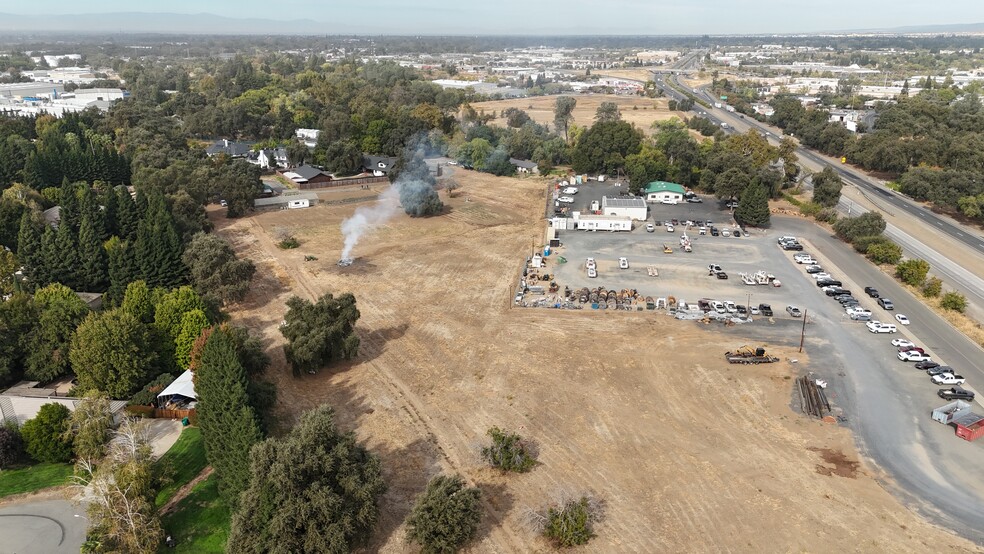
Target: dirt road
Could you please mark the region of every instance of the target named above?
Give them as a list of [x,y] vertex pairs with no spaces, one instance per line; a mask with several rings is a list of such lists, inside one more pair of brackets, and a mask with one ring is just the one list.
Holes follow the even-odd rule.
[[[877,484],[881,472],[859,463],[848,431],[803,419],[789,408],[792,378],[808,361],[739,368],[723,363],[722,351],[755,342],[738,334],[646,314],[513,309],[509,304],[520,262],[542,233],[543,183],[534,179],[497,178],[462,170],[454,176],[462,186],[445,215],[424,220],[398,216],[362,240],[351,268],[335,267],[341,245],[339,222],[356,208],[351,205],[271,212],[236,221],[216,220],[220,232],[259,267],[252,294],[232,318],[262,336],[274,361],[268,376],[278,384],[278,411],[285,426],[305,410],[325,402],[335,407],[342,428],[351,428],[382,460],[390,487],[382,502],[383,517],[370,551],[406,552],[402,523],[416,494],[439,472],[458,472],[484,490],[486,516],[474,552],[548,551],[550,547],[525,526],[524,513],[563,496],[590,493],[604,500],[606,514],[586,552],[941,551],[975,551],[974,545],[922,521]],[[292,377],[283,357],[278,325],[290,294],[308,297],[350,291],[357,295],[361,317],[358,328],[363,341],[359,359],[313,376]],[[512,429],[539,442],[541,466],[526,475],[503,476],[484,467],[477,453],[492,425]],[[270,237],[279,226],[289,226],[302,242],[297,250],[279,251]],[[786,359],[795,355],[792,345],[769,344],[771,352]]]

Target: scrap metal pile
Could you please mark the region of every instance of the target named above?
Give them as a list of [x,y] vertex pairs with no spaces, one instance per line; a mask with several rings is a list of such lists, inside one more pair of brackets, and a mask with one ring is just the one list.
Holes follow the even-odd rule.
[[728,362],[734,364],[749,364],[772,363],[780,361],[778,357],[767,355],[765,349],[760,347],[753,350],[747,347],[742,347],[733,352],[729,351],[724,354]]

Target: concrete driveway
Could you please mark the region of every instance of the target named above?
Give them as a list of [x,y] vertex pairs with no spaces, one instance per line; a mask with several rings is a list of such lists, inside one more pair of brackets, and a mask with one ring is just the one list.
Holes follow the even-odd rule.
[[9,504],[0,509],[0,554],[30,554],[34,553],[57,554],[77,554],[85,539],[88,520],[80,516],[84,516],[83,508],[61,499],[26,501]]
[[154,458],[158,458],[170,449],[177,440],[181,433],[183,428],[180,420],[160,419],[148,419],[147,424],[148,436],[152,446]]

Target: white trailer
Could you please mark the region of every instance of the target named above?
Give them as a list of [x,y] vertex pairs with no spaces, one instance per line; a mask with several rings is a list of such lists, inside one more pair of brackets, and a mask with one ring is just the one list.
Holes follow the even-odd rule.
[[288,209],[295,209],[306,208],[310,207],[310,201],[307,199],[298,199],[296,200],[290,200],[287,205]]

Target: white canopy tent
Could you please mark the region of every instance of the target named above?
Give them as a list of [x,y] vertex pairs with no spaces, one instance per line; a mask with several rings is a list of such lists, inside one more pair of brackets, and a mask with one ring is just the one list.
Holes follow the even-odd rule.
[[170,402],[176,400],[182,400],[197,401],[197,396],[194,387],[193,378],[193,374],[191,370],[186,370],[161,392],[157,395],[158,406],[165,406]]

